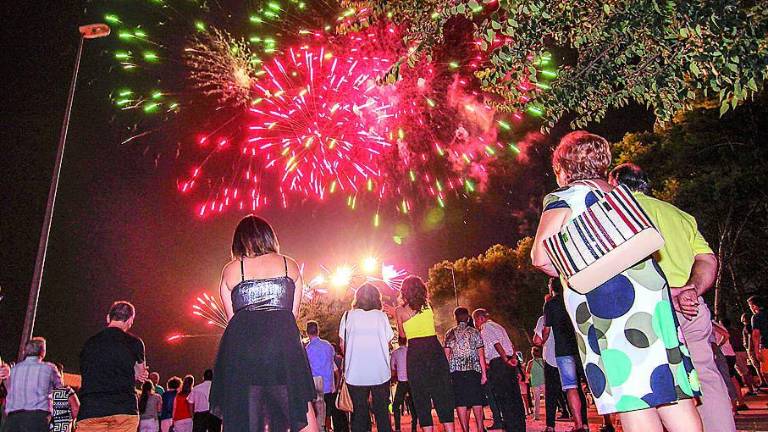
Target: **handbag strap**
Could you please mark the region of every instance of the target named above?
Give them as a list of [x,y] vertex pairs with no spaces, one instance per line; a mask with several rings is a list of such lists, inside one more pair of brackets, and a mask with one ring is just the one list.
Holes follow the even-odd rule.
[[584,185],[588,187],[599,196],[597,197],[601,199],[605,196],[606,192],[602,190],[602,189],[597,183],[592,180],[578,180],[572,183],[576,184],[580,184]]
[[348,311],[346,311],[343,316],[344,326],[344,347],[342,361],[342,379],[346,379],[347,350],[348,346],[348,340],[347,336],[348,332]]

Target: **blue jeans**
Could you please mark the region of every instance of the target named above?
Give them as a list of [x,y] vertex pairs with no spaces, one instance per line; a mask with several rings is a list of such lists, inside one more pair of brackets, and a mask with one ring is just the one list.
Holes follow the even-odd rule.
[[575,389],[579,387],[579,382],[577,370],[577,361],[575,356],[557,356],[556,360],[561,382],[561,386],[563,390]]

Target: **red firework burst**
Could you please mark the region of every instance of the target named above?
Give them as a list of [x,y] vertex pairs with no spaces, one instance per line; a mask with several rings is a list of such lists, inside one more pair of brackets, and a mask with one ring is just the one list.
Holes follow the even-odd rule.
[[[242,149],[243,154],[260,160],[265,168],[279,170],[279,186],[284,205],[286,191],[320,199],[337,190],[349,190],[356,192],[380,174],[377,159],[392,146],[382,134],[379,125],[389,117],[388,108],[378,96],[375,78],[390,65],[384,58],[336,56],[324,47],[310,47],[290,48],[284,57],[276,58],[264,66],[265,77],[255,84],[253,105],[250,109],[251,115],[250,137]],[[251,206],[259,205],[258,190],[255,184],[250,190]],[[250,167],[244,176],[252,177]]]

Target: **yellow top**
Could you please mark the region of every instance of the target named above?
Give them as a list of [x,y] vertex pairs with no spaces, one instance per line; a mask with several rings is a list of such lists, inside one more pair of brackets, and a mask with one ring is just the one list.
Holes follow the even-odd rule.
[[434,322],[434,316],[431,308],[427,308],[416,314],[406,321],[403,322],[403,329],[405,332],[407,339],[411,339],[423,337],[436,336],[436,332]]
[[654,255],[665,275],[670,287],[676,288],[685,285],[689,279],[695,256],[699,254],[712,254],[712,250],[698,229],[696,219],[689,214],[668,203],[635,191],[633,195],[644,209],[665,240],[664,247]]

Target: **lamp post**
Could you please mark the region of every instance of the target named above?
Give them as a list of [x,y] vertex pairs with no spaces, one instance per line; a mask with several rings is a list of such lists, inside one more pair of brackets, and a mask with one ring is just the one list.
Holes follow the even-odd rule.
[[459,302],[457,288],[455,277],[454,267],[450,266],[452,267],[448,267],[451,273],[455,300],[457,308],[459,306]]
[[80,35],[74,70],[70,86],[64,117],[60,134],[55,162],[42,229],[39,242],[35,265],[20,343],[19,350],[19,361],[23,360],[25,346],[33,334],[39,295],[46,256],[49,236],[65,146],[76,84],[83,48],[84,40],[104,37],[110,35],[110,28],[105,24],[98,23],[78,27]]

